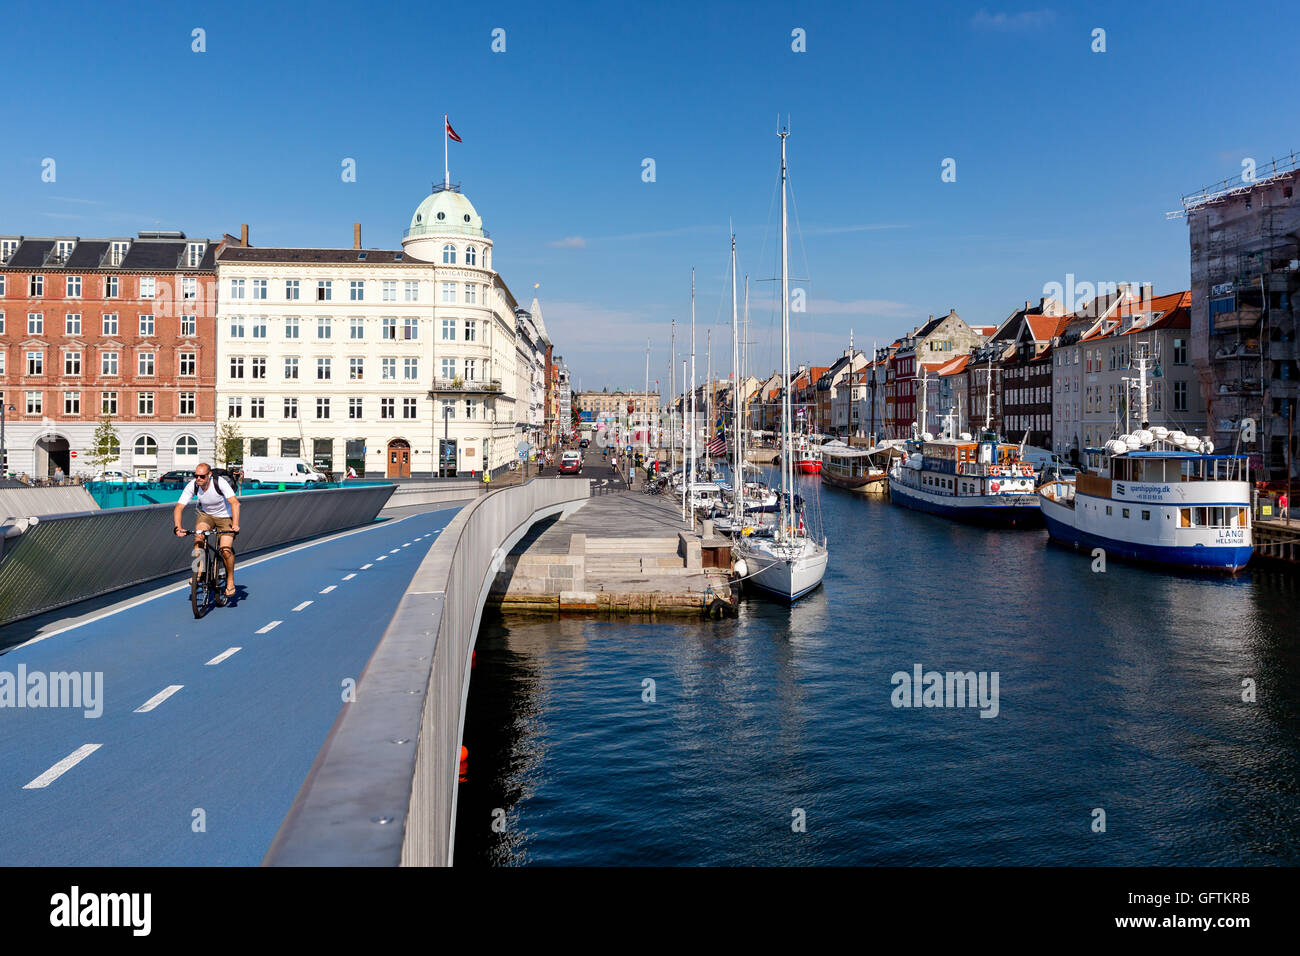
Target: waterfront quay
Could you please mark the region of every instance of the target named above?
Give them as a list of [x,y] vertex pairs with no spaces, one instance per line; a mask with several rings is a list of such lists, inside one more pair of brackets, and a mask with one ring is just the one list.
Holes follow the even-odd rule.
[[537,611],[714,615],[734,614],[737,600],[730,567],[730,541],[711,534],[707,523],[698,523],[695,532],[681,518],[679,498],[643,495],[637,480],[630,489],[623,473],[614,471],[595,449],[587,449],[580,477],[592,481],[593,497],[572,515],[537,527],[504,559],[487,602],[508,611]]

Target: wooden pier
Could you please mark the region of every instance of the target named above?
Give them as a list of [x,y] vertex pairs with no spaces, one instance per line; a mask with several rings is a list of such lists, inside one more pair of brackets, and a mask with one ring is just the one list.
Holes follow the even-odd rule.
[[573,515],[525,538],[504,561],[487,600],[504,610],[609,613],[661,613],[717,616],[736,613],[737,595],[730,566],[730,540],[690,531],[680,518],[680,499],[625,491],[593,497]]
[[1256,519],[1253,526],[1253,543],[1255,560],[1288,564],[1292,566],[1300,565],[1300,519],[1294,520],[1271,518],[1267,519]]

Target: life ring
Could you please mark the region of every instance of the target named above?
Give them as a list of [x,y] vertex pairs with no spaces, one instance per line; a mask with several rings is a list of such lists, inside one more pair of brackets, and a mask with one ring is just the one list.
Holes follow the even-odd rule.
[[990,491],[993,493],[998,493],[1000,488],[999,482],[995,481],[990,483]]

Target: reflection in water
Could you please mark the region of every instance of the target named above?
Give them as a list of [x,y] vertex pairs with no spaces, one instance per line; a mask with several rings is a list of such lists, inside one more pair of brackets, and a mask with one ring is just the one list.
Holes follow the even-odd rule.
[[[471,772],[459,795],[457,864],[1236,864],[1299,862],[1300,674],[1294,619],[1297,584],[1285,574],[1257,571],[1232,579],[1172,574],[1112,562],[1098,575],[1087,557],[1048,544],[1045,531],[989,532],[824,488],[821,499],[832,556],[824,587],[791,609],[748,599],[735,620],[487,617],[481,631],[466,723]],[[941,671],[998,671],[1000,715],[982,720],[977,709],[896,709],[890,704],[891,674],[917,665]],[[1093,808],[1106,810],[1107,832],[1091,832]],[[1256,686],[1256,703],[1242,702],[1242,681]],[[791,830],[796,809],[806,813],[806,833]],[[504,833],[491,827],[497,808],[506,811]],[[647,679],[654,681],[654,702],[643,701]]]

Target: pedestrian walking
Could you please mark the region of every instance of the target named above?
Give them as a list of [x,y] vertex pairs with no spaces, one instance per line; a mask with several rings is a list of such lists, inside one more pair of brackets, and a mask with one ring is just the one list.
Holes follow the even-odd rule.
[[1289,497],[1284,491],[1278,499],[1279,511],[1279,516],[1286,519],[1289,524]]

